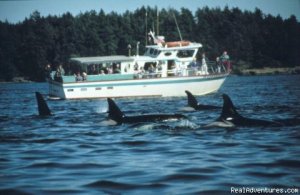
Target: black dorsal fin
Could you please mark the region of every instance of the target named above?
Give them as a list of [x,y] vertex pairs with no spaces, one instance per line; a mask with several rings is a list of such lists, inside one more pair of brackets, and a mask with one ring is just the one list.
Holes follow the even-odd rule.
[[192,93],[186,90],[185,92],[187,95],[188,101],[188,105],[191,107],[196,109],[198,105],[198,102]]
[[38,106],[38,111],[40,116],[47,116],[52,115],[52,114],[46,102],[43,97],[39,92],[35,92],[36,96],[36,98]]
[[109,118],[115,121],[120,124],[121,123],[122,123],[124,115],[123,113],[116,104],[111,98],[107,98],[108,105],[109,109],[108,107]]
[[229,96],[225,94],[223,94],[223,105],[221,117],[222,118],[226,120],[228,118],[240,117],[240,116],[236,110],[236,109],[231,100]]

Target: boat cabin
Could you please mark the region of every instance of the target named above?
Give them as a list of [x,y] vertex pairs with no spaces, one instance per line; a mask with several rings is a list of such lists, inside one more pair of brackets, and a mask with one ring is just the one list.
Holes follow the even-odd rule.
[[152,45],[146,46],[146,52],[141,56],[138,55],[129,57],[121,55],[109,56],[85,57],[81,57],[71,58],[68,68],[69,75],[62,75],[62,78],[55,81],[66,83],[85,81],[104,81],[121,80],[144,79],[162,78],[171,77],[182,77],[191,76],[208,75],[214,71],[205,71],[201,70],[201,63],[196,61],[196,56],[199,48],[203,46],[199,43],[195,43],[184,41],[178,41],[176,42],[168,42],[163,45]]

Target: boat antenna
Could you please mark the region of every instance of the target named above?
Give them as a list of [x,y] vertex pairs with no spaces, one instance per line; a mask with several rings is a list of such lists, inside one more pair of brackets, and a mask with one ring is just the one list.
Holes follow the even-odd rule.
[[157,7],[157,37],[159,34],[159,9]]
[[148,41],[148,35],[147,22],[147,11],[146,9],[145,18],[145,32],[146,30],[145,34],[146,32],[145,36],[146,34],[145,39],[145,44],[147,47],[147,41],[148,43],[147,39]]
[[176,25],[180,38],[180,39],[182,42],[182,38],[180,30],[176,19],[175,13],[173,13],[174,18]]

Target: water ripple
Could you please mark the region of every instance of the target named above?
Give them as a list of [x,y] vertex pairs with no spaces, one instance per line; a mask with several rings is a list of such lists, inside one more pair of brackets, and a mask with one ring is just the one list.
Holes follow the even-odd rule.
[[98,180],[100,181],[93,182],[84,186],[89,187],[96,188],[111,189],[112,191],[119,190],[131,190],[144,188],[146,189],[163,188],[167,186],[167,185],[159,183],[141,184],[131,184],[127,183],[115,182],[107,180]]

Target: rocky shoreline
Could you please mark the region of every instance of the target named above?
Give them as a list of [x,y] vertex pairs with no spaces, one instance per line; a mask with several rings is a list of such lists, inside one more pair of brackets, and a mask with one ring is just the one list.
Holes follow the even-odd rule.
[[27,83],[34,82],[25,77],[19,76],[17,77],[12,78],[12,80],[10,81],[6,81],[0,80],[0,83]]
[[276,68],[266,67],[259,69],[256,68],[252,69],[237,69],[232,72],[234,74],[243,76],[243,75],[247,76],[256,75],[274,75],[291,74],[300,74],[300,66],[298,66],[296,67],[288,68],[284,67]]

